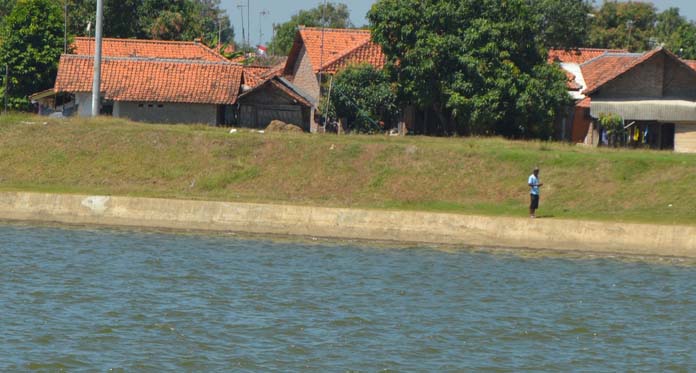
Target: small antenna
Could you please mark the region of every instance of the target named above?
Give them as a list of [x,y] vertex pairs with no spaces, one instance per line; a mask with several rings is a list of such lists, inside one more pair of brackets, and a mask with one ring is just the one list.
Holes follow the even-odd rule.
[[245,41],[246,43],[245,28],[244,17],[244,13],[243,9],[247,7],[246,5],[240,4],[236,6],[238,7],[236,8],[240,9],[240,13],[242,21],[242,43],[243,45]]
[[265,9],[259,13],[259,44],[262,44],[263,42],[263,37],[264,35],[262,29],[263,17],[270,15],[270,11],[269,11]]

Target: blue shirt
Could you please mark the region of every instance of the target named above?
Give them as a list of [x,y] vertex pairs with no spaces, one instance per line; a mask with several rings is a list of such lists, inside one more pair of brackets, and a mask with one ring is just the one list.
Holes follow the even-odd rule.
[[539,182],[538,178],[533,174],[529,176],[528,183],[531,187],[530,194],[535,195],[539,195],[539,185],[538,187]]

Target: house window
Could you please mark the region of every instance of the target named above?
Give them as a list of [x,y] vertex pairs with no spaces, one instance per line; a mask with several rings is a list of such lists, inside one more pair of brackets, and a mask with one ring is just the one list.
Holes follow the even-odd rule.
[[158,104],[157,107],[159,108],[163,108],[164,105],[162,104]]
[[151,108],[153,107],[153,104],[148,104],[148,107]]
[[139,109],[140,108],[143,108],[144,106],[144,104],[138,104]]

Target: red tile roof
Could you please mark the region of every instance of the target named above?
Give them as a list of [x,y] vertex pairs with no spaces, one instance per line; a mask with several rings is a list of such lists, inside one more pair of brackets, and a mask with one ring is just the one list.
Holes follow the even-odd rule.
[[589,97],[585,97],[585,98],[581,100],[576,103],[576,107],[589,109],[591,106],[591,98]]
[[576,76],[572,73],[566,70],[563,70],[566,76],[567,82],[566,80],[566,85],[569,90],[574,91],[578,91],[582,89],[582,87],[574,80],[576,80]]
[[263,75],[270,69],[266,66],[247,65],[249,66],[242,66],[244,73],[244,84],[252,88],[255,87],[264,81]]
[[607,83],[627,71],[636,64],[636,62],[644,55],[638,54],[624,53],[626,54],[606,54],[587,62],[581,66],[583,77],[587,86],[583,93],[587,95],[595,91],[601,86]]
[[[175,59],[197,60],[215,62],[227,62],[228,60],[223,56],[201,43],[197,42],[166,41],[156,40],[125,39],[104,38],[102,46],[102,55],[105,57],[131,57],[152,58]],[[95,46],[94,38],[76,37],[73,46],[73,53],[80,55],[93,55]]]
[[264,81],[258,85],[253,89],[243,93],[240,97],[241,99],[252,94],[266,85],[272,85],[277,89],[283,92],[296,101],[301,104],[307,107],[312,107],[313,105],[310,101],[289,87],[283,82],[281,78],[277,77],[273,77]]
[[317,28],[301,27],[297,35],[294,44],[291,50],[286,69],[286,73],[290,73],[303,45],[307,51],[314,73],[322,71],[333,73],[351,63],[369,63],[379,68],[383,67],[385,58],[380,47],[371,42],[371,34],[370,30],[352,29],[345,29]]
[[[106,99],[118,101],[223,104],[235,104],[241,84],[242,68],[233,64],[217,62],[138,58],[105,57],[102,66],[102,84],[101,89]],[[92,56],[63,55],[60,60],[58,74],[55,85],[56,92],[92,92],[93,60]]]
[[362,45],[331,62],[325,65],[324,71],[331,74],[334,74],[352,64],[361,63],[367,63],[379,69],[383,68],[386,60],[381,48],[377,43],[369,42]]
[[689,68],[695,75],[694,65],[689,61],[685,61],[664,48],[659,48],[642,54],[628,53],[608,53],[587,62],[581,65],[583,76],[587,86],[582,94],[589,95],[595,92],[602,86],[616,79],[633,68],[649,60],[659,54],[663,54]]
[[550,49],[548,53],[548,62],[571,63],[582,64],[592,59],[608,53],[628,53],[628,50],[609,49],[587,48],[574,48],[570,49]]

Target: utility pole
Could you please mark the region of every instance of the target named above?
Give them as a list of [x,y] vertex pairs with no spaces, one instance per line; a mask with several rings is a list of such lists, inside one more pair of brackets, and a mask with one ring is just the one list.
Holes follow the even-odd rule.
[[103,8],[103,0],[97,0],[96,19],[95,42],[94,65],[94,72],[92,92],[92,117],[99,116],[100,102],[101,65],[102,50]]
[[67,53],[68,48],[67,43],[67,33],[68,13],[68,4],[67,0],[63,0],[65,1],[64,8],[64,53],[68,54]]
[[244,18],[244,14],[243,9],[247,6],[240,4],[236,6],[238,7],[236,8],[240,9],[240,13],[242,21],[242,43],[243,45],[246,41],[245,28]]
[[[327,0],[324,0],[324,6],[322,10],[322,15],[321,24],[322,28],[321,35],[320,58],[319,71],[319,98],[321,101],[322,82],[323,84],[323,66],[324,46],[325,24],[325,14],[327,6]],[[326,129],[328,118],[328,112],[329,110],[327,101],[327,107],[324,108],[325,111],[324,116],[324,129]],[[332,90],[330,86],[329,91]]]
[[7,114],[8,106],[8,95],[9,81],[8,83],[9,77],[9,64],[6,64],[6,68],[4,86],[4,114]]
[[251,46],[250,39],[251,30],[250,23],[250,0],[247,0],[247,28],[249,31],[247,35],[248,41],[247,39],[247,43],[250,47]]
[[325,23],[325,14],[327,6],[327,0],[324,0],[324,6],[322,10],[322,14],[321,25],[322,29],[321,34],[320,56],[319,73],[320,97],[321,95],[321,89],[323,74],[322,75],[323,67],[324,45]]
[[270,14],[270,11],[263,9],[259,14],[259,44],[262,44],[263,42],[263,35],[262,26],[263,22],[262,21],[262,17],[264,17]]

